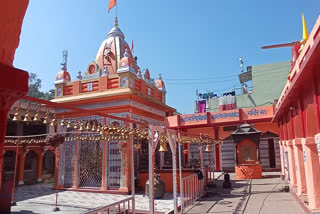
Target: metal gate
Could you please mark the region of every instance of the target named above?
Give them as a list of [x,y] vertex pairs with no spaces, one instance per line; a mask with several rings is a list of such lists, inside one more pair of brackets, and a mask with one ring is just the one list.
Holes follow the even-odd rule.
[[120,188],[121,170],[121,161],[122,157],[121,156],[121,152],[118,145],[118,141],[109,141],[108,143],[107,166],[108,172],[107,170],[108,179],[107,186],[110,188]]
[[71,187],[73,186],[74,176],[74,160],[75,146],[75,142],[73,141],[65,141],[63,145],[63,154],[62,152],[60,159],[64,158],[64,162],[63,160],[64,166],[64,186],[67,187]]
[[102,153],[103,155],[103,141],[98,140],[96,141],[81,140],[80,142],[79,140],[79,163],[78,161],[79,167],[79,187],[101,187],[102,185],[102,164],[103,158]]
[[5,180],[13,180],[14,176],[15,164],[16,156],[16,152],[14,151],[7,151],[3,156],[3,164],[2,179]]

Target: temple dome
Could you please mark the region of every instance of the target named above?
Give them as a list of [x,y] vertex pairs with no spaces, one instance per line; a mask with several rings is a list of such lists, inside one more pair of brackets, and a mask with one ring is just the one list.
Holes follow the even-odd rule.
[[125,36],[121,30],[118,26],[114,26],[108,33],[107,35],[109,39],[109,37],[114,37],[118,36],[122,38],[123,39],[125,39]]
[[69,72],[65,70],[62,70],[58,72],[56,76],[56,79],[55,84],[57,84],[69,82],[71,81],[71,78]]
[[124,56],[120,61],[119,67],[121,68],[122,67],[128,66],[132,68],[134,68],[134,63],[132,57],[130,57],[130,55],[128,51],[128,49],[126,49],[125,52]]
[[161,74],[160,75],[159,73],[158,78],[155,82],[155,86],[160,90],[165,90],[165,85],[162,79]]
[[132,56],[129,46],[126,42],[125,40],[125,36],[118,26],[117,16],[115,22],[115,24],[109,32],[108,31],[107,37],[101,44],[99,49],[98,50],[95,61],[98,65],[101,70],[104,70],[106,65],[109,73],[110,74],[115,74],[121,65],[120,64],[121,59],[124,57],[124,52],[125,54],[126,49],[128,49],[130,59]]

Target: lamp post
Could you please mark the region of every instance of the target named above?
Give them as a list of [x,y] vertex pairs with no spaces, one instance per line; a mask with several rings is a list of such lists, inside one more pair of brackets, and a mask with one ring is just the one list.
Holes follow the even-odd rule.
[[53,210],[54,212],[59,211],[60,211],[60,209],[57,204],[58,202],[58,196],[59,180],[59,167],[60,163],[59,165],[60,149],[58,145],[55,149],[56,151],[55,150],[56,154],[56,165],[57,169],[56,178],[56,197],[55,208]]
[[56,153],[56,171],[57,169],[56,178],[56,200],[55,207],[53,210],[54,212],[59,211],[60,211],[60,209],[57,204],[58,202],[58,197],[59,179],[59,169],[60,161],[59,163],[60,153],[60,145],[65,141],[65,137],[64,136],[60,134],[55,133],[53,134],[49,134],[46,138],[46,144],[47,144],[54,148]]
[[15,164],[14,173],[14,177],[12,191],[11,202],[11,206],[16,206],[16,202],[14,200],[14,194],[15,190],[16,178],[17,165],[18,159],[18,145],[20,141],[19,137],[18,140],[16,143],[16,155]]

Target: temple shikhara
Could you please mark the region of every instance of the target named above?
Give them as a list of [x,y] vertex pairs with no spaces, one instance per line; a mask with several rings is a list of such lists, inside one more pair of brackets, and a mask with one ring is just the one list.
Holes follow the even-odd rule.
[[[278,45],[263,46],[262,49],[291,47],[291,61],[246,66],[244,71],[242,56],[239,60],[241,72],[238,76],[241,92],[237,93],[235,88],[220,95],[213,91],[200,92],[195,88],[194,113],[181,114],[173,107],[166,103],[167,89],[161,75],[139,67],[139,62],[119,25],[117,16],[101,44],[93,61],[88,60],[87,67],[76,76],[71,76],[68,67],[68,51],[63,51],[62,66],[52,81],[54,85],[54,98],[46,100],[28,95],[28,72],[13,67],[14,54],[18,44],[23,19],[29,0],[13,0],[0,4],[0,25],[5,31],[0,39],[0,69],[4,74],[0,80],[0,100],[2,104],[0,111],[0,213],[10,213],[13,206],[14,212],[31,211],[37,213],[47,212],[49,207],[55,211],[68,212],[73,209],[86,213],[188,213],[197,213],[204,209],[208,212],[220,212],[224,205],[225,212],[260,213],[267,197],[274,197],[266,204],[278,200],[276,195],[281,194],[281,207],[275,210],[287,209],[282,202],[291,203],[289,208],[295,210],[299,207],[308,213],[317,213],[320,209],[320,66],[320,16],[316,21],[309,36],[303,14],[302,16],[302,40]],[[117,6],[117,0],[110,0],[108,10]],[[227,206],[226,198],[232,198],[233,205]],[[234,206],[240,193],[241,197],[238,204]],[[63,190],[63,199],[58,198]],[[265,197],[262,201],[259,193]],[[31,208],[30,204],[38,205]],[[261,208],[257,209],[258,202]]]

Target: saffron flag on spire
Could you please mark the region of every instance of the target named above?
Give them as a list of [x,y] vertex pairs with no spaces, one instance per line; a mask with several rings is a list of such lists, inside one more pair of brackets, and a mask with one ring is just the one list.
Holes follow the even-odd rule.
[[116,1],[118,0],[109,0],[108,10],[108,14],[110,10],[115,6],[116,6],[117,1],[116,3]]
[[133,39],[132,41],[131,48],[131,52],[133,50],[134,46]]

